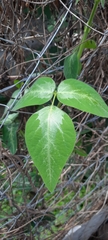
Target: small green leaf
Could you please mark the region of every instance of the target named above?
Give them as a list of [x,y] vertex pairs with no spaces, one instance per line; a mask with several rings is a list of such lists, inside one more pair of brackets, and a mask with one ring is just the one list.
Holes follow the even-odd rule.
[[74,79],[70,79],[62,81],[58,87],[57,93],[57,97],[60,102],[68,106],[70,106],[78,109],[82,111],[86,112],[99,116],[104,117],[108,117],[108,107],[104,101],[98,93],[92,87],[85,83],[81,81]]
[[7,97],[4,96],[0,94],[0,103],[5,103],[7,101]]
[[13,155],[14,153],[15,155],[17,148],[17,131],[19,126],[19,122],[18,121],[14,121],[16,122],[11,122],[13,123],[9,124],[4,125],[2,130],[3,136],[3,142]]
[[93,40],[87,40],[87,42],[86,40],[84,44],[83,42],[84,48],[91,49],[96,49],[97,47],[97,45],[95,41]]
[[17,102],[15,106],[12,110],[14,110],[14,111],[20,108],[21,108],[34,105],[39,105],[43,104],[47,102],[52,98],[54,90],[55,90],[55,83],[51,78],[47,77],[43,77],[41,78],[40,78],[34,82],[34,84],[30,87],[28,92],[24,94],[24,96]]
[[[12,122],[16,119],[19,114],[17,113],[11,113],[13,114],[9,114],[5,121],[4,125],[8,125],[13,123]],[[0,120],[0,123],[2,123],[2,120]]]
[[54,29],[54,25],[48,25],[48,27],[47,28],[49,32],[52,32]]
[[80,62],[77,55],[77,52],[74,52],[73,54],[65,58],[64,65],[64,72],[65,78],[77,78],[78,74],[79,74]]
[[24,84],[17,79],[15,79],[14,82],[14,84],[18,84],[16,86],[17,89],[20,89],[22,86]]
[[25,136],[26,144],[28,148],[30,154],[46,186],[49,190],[51,192],[53,191],[56,185],[61,172],[64,166],[74,147],[75,143],[76,135],[75,131],[74,126],[69,116],[64,112],[55,106],[49,106],[42,109],[36,113],[31,116],[27,122],[25,132]]
[[[20,90],[15,90],[12,95],[10,100],[8,101],[7,106],[10,107],[14,100],[14,97],[15,99]],[[18,116],[18,113],[14,113],[16,114],[9,114],[8,118],[5,120],[5,123],[9,123],[10,120],[11,122],[15,120],[14,119]],[[5,106],[4,112],[2,116],[1,120],[4,118],[6,114],[9,109],[6,107]],[[16,116],[16,117],[15,118],[15,116]]]
[[75,5],[77,5],[79,1],[80,0],[76,0],[75,3]]
[[87,153],[82,149],[75,148],[74,150],[75,154],[76,154],[80,156],[86,157],[87,155]]
[[105,2],[105,0],[100,0],[101,2],[102,7],[104,8]]

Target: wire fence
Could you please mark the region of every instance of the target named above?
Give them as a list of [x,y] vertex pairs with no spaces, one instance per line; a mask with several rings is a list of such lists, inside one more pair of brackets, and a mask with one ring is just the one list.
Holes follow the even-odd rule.
[[[0,235],[0,239],[41,239],[62,239],[70,229],[76,225],[81,224],[90,219],[92,215],[100,210],[103,206],[107,205],[108,189],[108,120],[104,119],[87,114],[74,109],[68,108],[69,115],[73,119],[77,133],[76,147],[67,162],[62,172],[56,188],[52,195],[46,188],[27,151],[24,140],[24,130],[26,121],[30,115],[35,111],[32,107],[26,111],[18,111],[20,114],[20,126],[18,130],[18,148],[16,153],[12,154],[3,144],[2,140],[3,134],[2,129],[9,116],[12,112],[12,109],[17,100],[32,83],[39,77],[44,75],[51,76],[57,84],[64,79],[63,72],[63,61],[80,42],[83,32],[84,24],[86,24],[92,5],[92,1],[80,1],[77,6],[74,1],[27,1],[1,0],[0,13],[1,11],[0,44],[0,62],[1,66],[0,85],[0,98],[6,98],[6,103],[1,101],[0,106],[0,115],[1,119],[0,124],[1,129],[0,134],[1,141],[0,146]],[[90,37],[95,38],[97,42],[97,49],[94,51],[85,51],[81,60],[83,67],[79,79],[93,86],[101,95],[106,102],[108,102],[108,90],[107,51],[108,37],[107,26],[108,22],[106,16],[108,8],[108,3],[103,10],[100,5],[95,18]],[[17,88],[20,83],[20,90],[15,98],[9,107],[7,103],[11,98],[12,94]],[[5,114],[3,115],[5,109]]]

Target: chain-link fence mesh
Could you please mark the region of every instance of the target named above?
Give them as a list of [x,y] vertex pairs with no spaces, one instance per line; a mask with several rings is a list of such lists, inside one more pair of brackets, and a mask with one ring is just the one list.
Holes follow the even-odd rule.
[[[13,155],[8,147],[10,141],[7,134],[4,145],[4,132],[3,127],[10,115],[12,107],[24,91],[30,85],[38,78],[43,75],[52,77],[57,85],[64,79],[63,70],[63,61],[80,42],[83,32],[85,23],[87,23],[94,1],[90,0],[86,1],[82,0],[77,4],[73,1],[47,1],[1,0],[0,5],[1,24],[0,27],[0,74],[0,109],[1,125],[0,136],[1,140],[0,151],[0,239],[43,239],[62,239],[71,228],[87,221],[99,210],[107,204],[108,184],[108,123],[107,119],[98,117],[64,106],[64,110],[68,112],[69,116],[73,119],[77,133],[77,139],[75,149],[65,165],[55,190],[52,194],[47,190],[27,151],[24,139],[24,131],[26,122],[30,115],[36,111],[36,107],[29,107],[22,110],[18,111],[19,115],[15,124],[15,140],[17,143],[17,151]],[[108,72],[107,68],[108,62],[108,52],[107,48],[108,42],[108,34],[107,30],[108,22],[108,4],[106,3],[104,9],[99,5],[98,10],[95,16],[90,36],[89,37],[96,40],[97,44],[96,50],[85,50],[81,59],[83,67],[79,79],[89,84],[97,90],[105,101],[108,102]],[[16,89],[20,90],[16,96],[12,98],[13,94]],[[12,100],[11,105],[7,105],[10,99]],[[10,133],[12,126],[8,125]]]

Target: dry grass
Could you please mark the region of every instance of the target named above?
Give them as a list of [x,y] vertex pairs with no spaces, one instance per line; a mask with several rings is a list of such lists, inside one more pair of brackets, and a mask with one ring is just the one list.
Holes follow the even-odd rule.
[[[33,165],[32,161],[28,155],[23,138],[19,135],[18,149],[17,153],[13,155],[1,145],[0,150],[0,210],[1,214],[0,223],[0,239],[28,239],[62,239],[66,232],[75,225],[80,224],[90,219],[93,214],[103,207],[107,203],[108,185],[108,121],[97,117],[74,110],[72,111],[69,107],[70,116],[74,119],[78,137],[77,142],[80,140],[81,144],[79,148],[84,150],[88,153],[87,156],[80,156],[74,152],[70,158],[63,171],[58,184],[53,194],[49,193],[43,184],[41,179]],[[12,93],[15,89],[14,80],[19,79],[24,81],[24,84],[20,91],[21,93],[28,86],[29,82],[35,81],[39,76],[44,75],[51,76],[57,84],[64,79],[63,72],[63,64],[62,60],[79,44],[83,31],[84,24],[80,20],[86,22],[92,6],[92,1],[85,2],[81,0],[78,5],[72,4],[69,14],[67,11],[68,5],[67,1],[51,1],[28,1],[1,0],[0,10],[1,14],[0,41],[0,64],[1,66],[0,87],[2,95],[10,98]],[[93,86],[101,95],[106,102],[108,102],[108,72],[107,68],[108,60],[107,52],[108,38],[104,34],[108,26],[108,3],[103,10],[100,5],[99,7],[94,22],[90,37],[97,41],[97,48],[95,52],[86,50],[83,55],[82,60],[83,68],[79,78]],[[48,32],[48,26],[51,25],[45,14],[45,6],[47,6],[55,21],[55,25],[51,33]],[[26,111],[21,113],[21,124],[20,129],[24,129],[26,121],[30,113],[35,110],[31,108]],[[65,13],[66,27],[60,25]],[[81,19],[73,18],[72,13],[74,13]],[[51,53],[51,48],[56,46],[56,50]],[[41,14],[39,9],[40,5],[42,8]],[[8,116],[6,115],[4,122]]]

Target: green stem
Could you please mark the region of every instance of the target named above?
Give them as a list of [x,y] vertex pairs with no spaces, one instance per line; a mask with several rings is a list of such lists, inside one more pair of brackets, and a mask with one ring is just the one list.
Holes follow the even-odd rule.
[[52,104],[51,104],[53,107],[55,99],[57,95],[57,92],[55,90],[53,94]]
[[[90,31],[90,29],[87,25],[86,27],[85,25],[84,32],[81,42],[78,53],[77,57],[78,55],[78,59],[80,59],[82,55],[84,48],[84,42],[85,42]],[[100,2],[100,0],[94,0],[94,5],[91,13],[89,19],[87,23],[91,28],[93,20],[93,19],[95,15],[98,5]]]
[[59,101],[57,106],[59,109],[62,105]]
[[[51,104],[53,107],[55,99],[57,96],[57,91],[55,90],[53,95],[52,104]],[[62,104],[59,102],[58,103],[57,107],[60,108]]]

